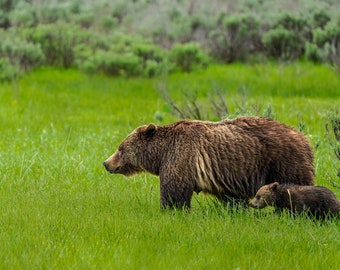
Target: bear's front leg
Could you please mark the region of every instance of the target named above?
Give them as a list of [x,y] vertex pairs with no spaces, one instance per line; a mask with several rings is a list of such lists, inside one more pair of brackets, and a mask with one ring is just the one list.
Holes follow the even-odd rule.
[[189,209],[191,205],[190,204],[193,193],[193,187],[189,184],[184,182],[180,179],[172,180],[166,179],[166,181],[161,178],[160,186],[161,204],[161,209],[172,209],[176,208],[181,209]]

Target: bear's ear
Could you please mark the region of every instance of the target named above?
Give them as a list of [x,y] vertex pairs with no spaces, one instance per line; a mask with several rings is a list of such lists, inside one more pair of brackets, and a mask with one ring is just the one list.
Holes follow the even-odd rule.
[[152,137],[154,134],[156,130],[156,126],[153,124],[149,124],[146,128],[144,132],[145,136],[148,137]]
[[275,182],[271,184],[271,190],[275,191],[279,185],[279,183],[277,182]]

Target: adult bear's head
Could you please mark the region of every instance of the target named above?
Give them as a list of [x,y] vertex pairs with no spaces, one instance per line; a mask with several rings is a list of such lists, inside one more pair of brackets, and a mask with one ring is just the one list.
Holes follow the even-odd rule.
[[157,174],[157,169],[155,164],[157,160],[157,156],[151,156],[150,158],[150,153],[153,153],[152,148],[154,148],[154,141],[156,132],[158,128],[153,124],[148,125],[139,127],[126,137],[123,141],[119,146],[117,151],[108,158],[103,164],[109,173],[122,174],[128,176],[139,173],[145,171],[152,173]]

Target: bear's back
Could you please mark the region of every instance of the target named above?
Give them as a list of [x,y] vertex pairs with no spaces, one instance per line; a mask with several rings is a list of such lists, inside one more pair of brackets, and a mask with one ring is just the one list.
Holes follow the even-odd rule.
[[340,212],[340,203],[334,193],[329,189],[325,187],[321,186],[303,186],[288,184],[284,184],[278,186],[276,193],[277,199],[277,206],[287,208],[294,208],[295,211],[300,212],[308,210],[314,213],[325,213],[330,212],[335,213]]

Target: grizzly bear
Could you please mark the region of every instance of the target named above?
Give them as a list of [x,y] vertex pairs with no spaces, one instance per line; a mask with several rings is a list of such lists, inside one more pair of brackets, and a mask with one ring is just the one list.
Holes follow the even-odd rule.
[[302,185],[313,185],[314,180],[313,157],[311,146],[303,135],[292,128],[270,119],[259,117],[242,117],[234,119],[215,122],[192,120],[183,120],[169,125],[159,126],[152,124],[139,127],[126,137],[120,145],[117,151],[104,162],[105,168],[111,173],[122,174],[128,176],[142,172],[147,172],[160,176],[160,186],[161,206],[165,208],[182,207],[190,208],[190,203],[194,190],[197,194],[201,191],[212,194],[223,201],[233,200],[247,204],[261,186],[271,183],[273,178],[282,183],[289,182]]
[[340,213],[340,203],[333,192],[327,188],[322,186],[303,186],[291,184],[280,184],[277,182],[263,186],[258,190],[254,198],[248,203],[252,207],[261,209],[267,206],[274,206],[279,211],[286,209],[294,213],[300,214],[300,213],[304,212],[317,218],[323,218]]

